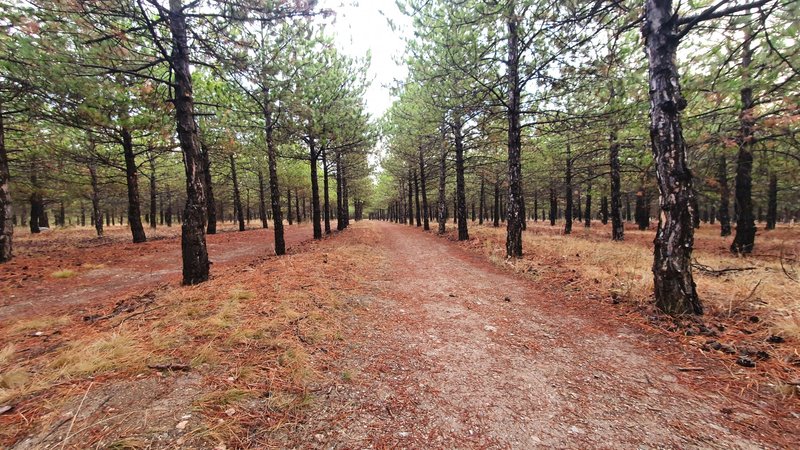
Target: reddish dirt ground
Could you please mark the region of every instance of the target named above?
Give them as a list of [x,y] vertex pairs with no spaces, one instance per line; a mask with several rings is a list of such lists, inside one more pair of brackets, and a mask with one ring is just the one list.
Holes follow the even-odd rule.
[[[80,431],[102,426],[103,436],[135,437],[143,448],[553,448],[800,448],[800,411],[795,400],[768,396],[747,387],[748,369],[728,366],[720,358],[699,352],[672,333],[643,325],[642,316],[592,298],[590,285],[580,292],[569,289],[569,273],[536,282],[501,267],[467,246],[411,227],[379,222],[362,222],[319,243],[299,244],[312,234],[308,225],[288,227],[287,238],[292,258],[270,258],[272,236],[270,231],[225,232],[208,238],[217,279],[198,288],[215,290],[232,284],[253,291],[252,308],[244,310],[256,322],[267,322],[275,309],[260,295],[281,284],[280,297],[292,300],[297,292],[312,307],[333,294],[344,300],[342,337],[328,343],[303,340],[299,322],[310,314],[296,304],[298,319],[287,322],[293,338],[303,341],[316,377],[309,389],[310,405],[276,428],[264,396],[206,411],[197,409],[198,397],[244,383],[229,377],[229,367],[272,355],[248,343],[241,352],[220,351],[227,357],[216,366],[193,368],[189,374],[160,377],[148,370],[128,379],[126,373],[80,380],[17,404],[16,411],[43,409],[56,394],[71,399],[41,417],[4,414],[0,423],[26,430],[29,438],[8,442],[14,449],[64,443],[65,413],[85,407],[74,428]],[[180,282],[179,240],[173,235],[144,244],[123,244],[124,233],[116,233],[106,243],[78,236],[40,238],[20,243],[20,257],[0,274],[0,293],[26,299],[0,305],[1,319],[111,310],[118,299],[157,289],[155,302],[170,310],[176,301],[167,299]],[[203,438],[198,430],[219,427],[215,424],[240,424],[225,445]],[[49,274],[64,267],[79,272],[74,278],[58,279]],[[88,432],[72,438],[67,448],[82,448]],[[78,323],[59,339],[72,338],[88,325]],[[148,327],[154,317],[138,316],[135,327]],[[103,422],[133,414],[127,423]],[[185,432],[175,428],[191,416]],[[271,387],[272,377],[259,382]]]
[[[718,362],[702,359],[666,335],[646,333],[609,309],[586,304],[587,298],[574,298],[552,285],[535,285],[501,269],[478,256],[445,240],[399,224],[373,223],[357,231],[368,234],[385,262],[372,273],[359,300],[365,311],[354,318],[351,350],[338,366],[351,380],[328,388],[328,396],[290,444],[323,448],[632,448],[788,448],[800,444],[795,403],[788,403],[789,411],[764,400],[750,399],[731,391],[715,391],[714,377],[728,369]],[[678,369],[703,363],[704,372],[683,372]]]
[[[19,319],[33,315],[73,313],[115,300],[139,294],[144,295],[165,285],[178,285],[181,278],[180,227],[160,228],[156,236],[147,242],[138,244],[131,243],[128,228],[119,226],[111,228],[102,239],[92,235],[93,229],[75,229],[24,237],[17,245],[16,256],[12,261],[3,265],[0,271],[0,320]],[[215,270],[274,254],[274,235],[271,229],[252,229],[242,232],[234,231],[229,225],[220,232],[207,237],[209,256],[212,263],[212,277]],[[312,237],[310,224],[284,226],[287,249]],[[56,278],[51,274],[64,269],[75,271],[77,275],[69,278]]]

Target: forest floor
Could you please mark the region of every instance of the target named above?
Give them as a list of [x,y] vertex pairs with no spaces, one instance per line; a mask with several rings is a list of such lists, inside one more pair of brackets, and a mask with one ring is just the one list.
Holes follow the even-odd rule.
[[[148,244],[127,244],[121,231],[101,241],[89,237],[88,231],[64,231],[18,240],[18,259],[0,272],[0,448],[464,448],[765,448],[797,448],[800,444],[798,303],[792,261],[797,259],[798,230],[786,227],[760,238],[761,255],[746,259],[730,258],[725,251],[726,242],[707,225],[698,232],[698,288],[709,310],[702,320],[671,320],[652,311],[647,293],[651,232],[627,231],[625,244],[607,242],[608,226],[576,230],[574,236],[561,236],[556,229],[532,223],[525,235],[526,258],[512,263],[502,258],[503,230],[472,225],[470,241],[459,242],[398,224],[363,222],[321,241],[309,241],[308,225],[288,227],[289,255],[271,258],[270,231],[225,232],[208,238],[213,278],[199,286],[179,287],[179,243],[174,229]],[[744,357],[755,367],[737,364]]]

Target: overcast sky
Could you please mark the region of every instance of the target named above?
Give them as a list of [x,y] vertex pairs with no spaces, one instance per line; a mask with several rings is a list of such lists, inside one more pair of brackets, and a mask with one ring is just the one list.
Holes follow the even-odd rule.
[[[410,20],[399,12],[394,0],[362,0],[358,2],[335,0],[322,0],[322,6],[336,10],[335,22],[328,30],[334,37],[340,50],[349,55],[363,57],[368,50],[372,50],[372,59],[368,74],[371,84],[366,94],[367,110],[374,118],[378,118],[388,109],[392,102],[389,86],[396,79],[403,80],[406,75],[405,67],[394,62],[402,55],[404,47],[403,36],[410,31]],[[400,29],[397,33],[390,28],[387,18],[391,19]]]

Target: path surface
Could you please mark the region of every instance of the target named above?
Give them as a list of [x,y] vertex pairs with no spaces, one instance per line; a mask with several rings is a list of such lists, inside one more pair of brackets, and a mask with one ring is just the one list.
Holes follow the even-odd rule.
[[[181,279],[181,249],[179,236],[133,244],[127,241],[127,234],[125,243],[92,244],[92,240],[83,240],[76,244],[63,244],[56,248],[43,248],[15,259],[4,265],[0,274],[0,292],[4,298],[0,300],[0,320],[19,319],[30,315],[61,314],[73,313],[77,310],[89,309],[99,303],[106,304],[112,299],[121,299],[133,295],[144,294],[165,284],[178,285]],[[268,255],[274,255],[274,235],[271,228],[223,232],[207,236],[207,241],[212,278],[216,270],[238,264],[245,264]],[[284,227],[287,249],[303,241],[311,239],[312,231],[309,224]],[[75,270],[77,276],[65,279],[51,277],[51,273],[61,269]]]
[[373,222],[355,230],[374,240],[374,250],[382,254],[384,263],[365,278],[363,295],[352,300],[367,309],[355,318],[353,345],[339,369],[347,380],[329,388],[293,444],[300,447],[341,448],[761,448],[772,442],[758,423],[768,421],[757,406],[693,387],[691,380],[699,375],[677,372],[675,362],[659,356],[659,347],[646,344],[648,337],[613,321],[610,327],[594,320],[590,310],[584,315],[558,306],[558,299],[546,298],[547,291],[502,270],[448,241],[406,226]]

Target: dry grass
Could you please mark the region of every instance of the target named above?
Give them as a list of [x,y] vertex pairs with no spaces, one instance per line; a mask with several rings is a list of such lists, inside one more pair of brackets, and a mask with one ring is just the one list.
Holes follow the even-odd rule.
[[62,269],[51,273],[51,277],[60,279],[64,279],[71,278],[77,275],[77,272],[69,269]]
[[43,316],[24,320],[13,323],[6,331],[10,334],[18,334],[37,331],[46,332],[63,327],[71,323],[71,318],[67,316]]

